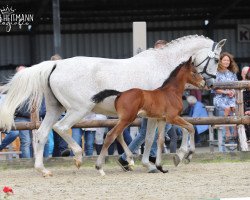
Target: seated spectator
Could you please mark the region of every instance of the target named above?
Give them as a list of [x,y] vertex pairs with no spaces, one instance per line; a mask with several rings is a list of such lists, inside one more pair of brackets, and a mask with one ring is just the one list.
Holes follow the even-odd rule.
[[[204,105],[199,101],[197,101],[196,97],[195,97],[191,95],[187,97],[187,101],[190,107],[189,114],[190,117],[208,117],[208,114],[206,109]],[[195,145],[197,146],[201,146],[201,142],[200,135],[201,134],[205,133],[208,129],[208,125],[194,125],[195,133]]]

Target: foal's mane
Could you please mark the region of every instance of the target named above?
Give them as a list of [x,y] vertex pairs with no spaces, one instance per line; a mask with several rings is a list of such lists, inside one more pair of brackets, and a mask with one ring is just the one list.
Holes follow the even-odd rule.
[[183,62],[176,67],[170,74],[168,78],[163,82],[162,86],[159,87],[159,89],[162,88],[177,76],[177,75],[183,66],[184,67],[188,67],[191,65],[187,65],[187,63],[188,61],[184,62]]

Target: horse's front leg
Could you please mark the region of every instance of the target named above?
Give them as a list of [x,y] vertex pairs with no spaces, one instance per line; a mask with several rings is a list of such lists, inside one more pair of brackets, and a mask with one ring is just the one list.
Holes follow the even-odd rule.
[[160,171],[167,174],[168,170],[164,170],[162,166],[162,151],[164,144],[165,130],[166,122],[162,120],[158,121],[158,132],[157,149],[156,166],[156,168]]
[[149,118],[147,124],[147,128],[145,142],[145,147],[144,152],[142,158],[142,162],[143,166],[147,167],[149,173],[154,173],[158,172],[158,171],[155,165],[152,165],[149,161],[149,156],[153,141],[154,141],[156,126],[157,128],[157,119],[155,119]]
[[[192,154],[193,154],[195,150],[194,141],[194,135],[195,131],[192,124],[191,124],[183,119],[182,117],[178,116],[171,121],[171,123],[179,126],[182,127],[182,141],[181,146],[173,158],[175,166],[179,166],[178,165],[184,157],[185,159],[190,161],[191,157],[192,159]],[[190,143],[191,147],[189,152],[188,150],[188,145],[187,147],[188,140],[188,136],[190,132],[191,136],[191,141]]]

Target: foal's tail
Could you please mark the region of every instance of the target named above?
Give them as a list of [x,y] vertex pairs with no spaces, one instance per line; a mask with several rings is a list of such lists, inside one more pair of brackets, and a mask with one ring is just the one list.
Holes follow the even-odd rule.
[[91,98],[94,103],[99,103],[101,102],[106,98],[110,96],[118,96],[122,93],[121,92],[114,90],[104,90],[96,94]]
[[55,61],[46,61],[39,64],[33,66],[20,71],[14,75],[12,79],[4,87],[2,93],[7,93],[3,101],[0,106],[0,127],[5,130],[10,131],[11,127],[14,123],[14,117],[15,111],[18,107],[20,108],[27,103],[30,111],[34,103],[39,110],[40,108],[43,97],[44,91],[49,87],[48,83],[49,79],[51,73],[55,67]]

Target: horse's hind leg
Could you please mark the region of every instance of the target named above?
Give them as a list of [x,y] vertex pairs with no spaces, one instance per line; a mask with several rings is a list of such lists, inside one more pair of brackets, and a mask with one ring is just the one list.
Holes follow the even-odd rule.
[[83,108],[82,110],[68,109],[65,116],[58,122],[53,126],[53,129],[67,142],[69,146],[72,150],[75,156],[74,157],[76,167],[78,168],[81,166],[82,160],[82,149],[72,138],[68,133],[68,132],[71,127],[82,119],[86,113]]
[[155,165],[152,165],[149,161],[149,156],[153,141],[154,140],[155,132],[157,124],[157,120],[155,119],[148,119],[147,128],[145,143],[145,147],[144,152],[142,158],[142,162],[143,166],[147,167],[149,173],[153,173],[158,172]]
[[122,121],[124,120],[119,120],[116,126],[111,129],[107,134],[101,151],[96,162],[96,168],[100,173],[103,177],[105,174],[105,173],[102,168],[102,165],[104,161],[105,156],[107,153],[109,147],[114,141],[117,137],[119,135],[121,135],[124,130],[130,123],[128,122]]
[[162,151],[164,143],[165,130],[166,122],[164,121],[158,121],[158,132],[157,149],[157,154],[156,161],[155,165],[156,163],[156,168],[160,171],[167,174],[168,170],[164,170],[162,166]]
[[58,119],[63,111],[62,107],[61,109],[56,109],[52,112],[49,112],[47,111],[46,115],[40,127],[33,135],[33,142],[35,157],[35,169],[36,169],[41,172],[42,172],[43,176],[52,176],[52,173],[44,167],[43,160],[43,154],[45,143],[46,143],[48,139],[48,135],[53,125]]
[[48,136],[49,133],[53,126],[59,118],[64,109],[58,102],[51,94],[47,94],[49,95],[45,95],[46,103],[46,114],[44,119],[40,127],[33,135],[33,142],[35,158],[35,167],[38,171],[42,172],[43,176],[50,176],[53,174],[45,168],[43,162],[43,154],[45,143],[47,142]]

